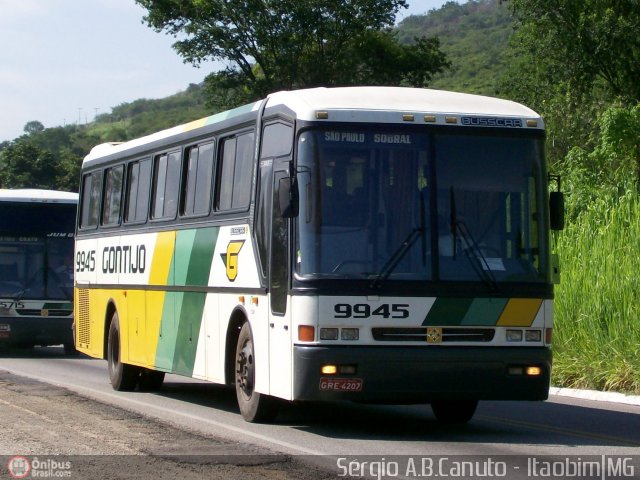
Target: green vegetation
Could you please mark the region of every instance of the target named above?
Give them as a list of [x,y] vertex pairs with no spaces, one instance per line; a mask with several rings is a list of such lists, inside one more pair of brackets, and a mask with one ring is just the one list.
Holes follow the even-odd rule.
[[621,196],[599,198],[569,224],[559,239],[557,249],[561,258],[562,282],[556,289],[553,380],[555,385],[582,388],[640,393],[640,281],[640,200],[636,194],[628,191]]
[[[554,385],[570,387],[606,389],[640,393],[640,103],[640,4],[635,0],[472,0],[460,5],[452,1],[424,16],[410,16],[391,31],[393,14],[406,3],[402,0],[366,0],[358,3],[369,7],[354,13],[352,2],[329,2],[318,0],[289,0],[278,2],[286,14],[265,15],[258,0],[247,3],[257,10],[228,8],[238,1],[172,1],[136,0],[149,11],[146,21],[158,31],[177,32],[187,29],[190,36],[176,45],[179,53],[194,63],[211,58],[225,58],[232,67],[174,96],[158,100],[140,100],[118,106],[89,125],[46,128],[38,121],[29,122],[22,137],[0,145],[0,185],[4,187],[39,187],[77,190],[80,161],[93,145],[106,141],[123,141],[233,107],[270,90],[324,84],[334,85],[353,83],[423,85],[443,89],[502,96],[526,104],[543,115],[547,129],[547,154],[553,172],[562,174],[567,206],[567,228],[553,239],[561,259],[562,283],[556,288],[556,326],[554,334]],[[223,15],[244,14],[209,31],[206,8],[224,8]],[[250,22],[245,32],[227,30],[242,21]],[[264,19],[273,24],[275,37],[265,36]],[[250,30],[256,45],[242,44]],[[339,10],[334,17],[328,14],[329,3]]]
[[432,88],[495,96],[499,90],[499,81],[506,67],[507,47],[513,28],[513,19],[506,4],[500,0],[478,0],[460,4],[450,1],[437,10],[433,10],[427,15],[407,17],[398,25],[399,37],[403,42],[410,42],[413,37],[421,35],[436,36],[440,41],[441,49],[451,63],[451,68],[435,75],[429,85]]
[[556,308],[554,378],[555,384],[565,386],[640,393],[640,258],[640,200],[636,180],[640,150],[640,105],[631,108],[612,107],[604,112],[598,125],[600,133],[593,149],[588,152],[576,146],[556,168],[563,173],[565,189],[569,195],[567,227],[558,238],[557,250],[561,258],[562,280],[556,291]]

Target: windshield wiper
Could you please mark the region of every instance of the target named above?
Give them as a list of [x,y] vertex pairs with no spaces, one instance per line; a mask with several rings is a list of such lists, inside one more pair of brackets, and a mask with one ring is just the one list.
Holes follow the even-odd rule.
[[476,273],[481,280],[488,285],[489,289],[494,293],[498,291],[498,285],[486,258],[468,229],[468,227],[462,222],[457,222],[456,227],[467,247],[464,251],[469,259]]
[[498,291],[498,285],[487,260],[465,223],[457,220],[457,215],[455,205],[455,196],[453,186],[450,190],[451,214],[451,231],[453,238],[453,258],[455,259],[456,254],[457,236],[458,232],[466,245],[464,251],[478,277],[489,287],[490,291],[494,293]]
[[396,250],[385,264],[381,270],[370,284],[370,288],[380,288],[381,285],[390,275],[407,253],[420,235],[424,235],[424,231],[423,228],[415,228],[410,233]]

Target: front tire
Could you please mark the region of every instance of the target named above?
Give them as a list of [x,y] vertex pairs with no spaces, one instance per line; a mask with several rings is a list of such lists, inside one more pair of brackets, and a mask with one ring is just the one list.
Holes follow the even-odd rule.
[[237,400],[243,418],[248,422],[255,423],[270,422],[276,417],[278,410],[278,405],[275,399],[264,394],[259,393],[255,391],[255,358],[252,335],[249,323],[247,322],[242,326],[239,337],[236,350],[235,371],[235,380]]
[[119,319],[117,312],[113,313],[108,335],[107,356],[109,376],[113,389],[119,391],[133,391],[136,387],[140,374],[140,368],[120,362],[121,357]]
[[450,424],[464,424],[471,420],[476,410],[478,404],[478,400],[459,400],[455,401],[440,401],[432,402],[431,406],[434,414],[439,422]]

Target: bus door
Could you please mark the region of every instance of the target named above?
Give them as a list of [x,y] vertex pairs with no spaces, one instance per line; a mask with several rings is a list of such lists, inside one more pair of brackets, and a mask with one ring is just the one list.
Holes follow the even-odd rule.
[[289,238],[289,219],[282,216],[279,203],[279,195],[281,180],[289,178],[290,159],[274,159],[272,191],[270,251],[268,275],[270,303],[269,316],[269,359],[270,381],[270,394],[289,399],[291,395],[292,363],[291,312],[288,304],[289,292],[290,265]]

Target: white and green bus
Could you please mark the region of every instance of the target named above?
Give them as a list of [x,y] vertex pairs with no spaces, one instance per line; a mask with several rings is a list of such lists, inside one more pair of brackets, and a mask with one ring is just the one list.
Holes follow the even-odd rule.
[[14,347],[29,348],[34,346],[63,345],[66,353],[75,354],[72,326],[73,320],[73,269],[74,235],[78,197],[76,193],[37,189],[0,189],[0,344]]
[[280,401],[343,400],[383,403],[430,403],[438,420],[463,423],[471,418],[479,400],[546,400],[550,381],[553,316],[553,285],[550,225],[561,223],[561,201],[549,202],[542,119],[528,108],[505,100],[432,90],[383,87],[322,88],[276,93],[258,102],[121,144],[97,145],[83,161],[75,256],[76,345],[79,351],[108,361],[110,379],[115,390],[159,389],[167,372],[234,386],[241,413],[248,422],[273,420]]

